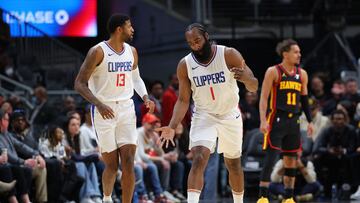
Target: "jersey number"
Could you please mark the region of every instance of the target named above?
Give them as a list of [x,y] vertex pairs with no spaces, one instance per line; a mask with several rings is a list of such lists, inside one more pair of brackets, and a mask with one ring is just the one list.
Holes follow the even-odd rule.
[[117,74],[116,86],[118,87],[119,86],[125,86],[125,74]]
[[296,93],[287,93],[287,105],[296,105]]
[[215,100],[215,97],[213,87],[210,87],[211,97],[212,95],[212,100]]

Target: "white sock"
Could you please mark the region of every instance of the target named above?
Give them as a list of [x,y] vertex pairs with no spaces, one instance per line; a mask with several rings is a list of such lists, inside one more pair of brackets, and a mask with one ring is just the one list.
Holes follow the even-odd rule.
[[243,192],[238,192],[232,191],[234,203],[243,203],[243,198],[244,192],[242,191]]
[[187,202],[190,203],[197,203],[199,202],[199,198],[201,193],[201,190],[189,189],[187,192]]
[[112,198],[110,194],[110,196],[106,196],[104,193],[103,197],[103,201],[111,201],[112,203]]

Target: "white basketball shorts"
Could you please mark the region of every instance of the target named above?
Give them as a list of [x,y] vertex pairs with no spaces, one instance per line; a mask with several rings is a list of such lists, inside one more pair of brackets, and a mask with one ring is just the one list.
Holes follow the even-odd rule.
[[228,113],[220,116],[211,114],[204,112],[194,112],[191,123],[190,136],[190,140],[189,149],[190,149],[196,146],[203,146],[209,149],[212,154],[215,150],[216,145],[216,141],[218,138],[217,153],[224,153],[224,157],[232,159],[240,157],[242,152],[243,132],[243,125],[242,118],[240,110],[237,108]]
[[102,153],[107,152],[111,152],[125,145],[129,144],[136,145],[137,143],[137,137],[138,137],[136,129],[136,118],[133,100],[126,100],[128,101],[107,102],[103,102],[114,110],[115,116],[113,119],[103,119],[101,115],[97,110],[97,108],[93,105],[91,109],[92,121],[97,137],[101,154]]

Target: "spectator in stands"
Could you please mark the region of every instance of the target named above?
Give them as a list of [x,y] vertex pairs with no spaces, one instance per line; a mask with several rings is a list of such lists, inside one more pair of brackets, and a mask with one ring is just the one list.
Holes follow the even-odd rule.
[[57,113],[54,107],[49,102],[46,88],[42,86],[39,86],[34,89],[34,92],[35,100],[33,104],[34,108],[31,113],[30,117],[29,122],[34,128],[34,130],[38,133],[40,133],[42,129],[46,128],[46,127],[49,123],[53,123],[57,117]]
[[360,95],[359,93],[357,80],[353,78],[349,79],[348,79],[345,84],[346,93],[345,94],[345,99],[349,100],[354,103],[356,103],[360,102]]
[[337,105],[342,99],[345,93],[345,87],[344,83],[340,80],[338,80],[334,82],[331,90],[332,95],[331,99],[327,101],[323,107],[322,111],[325,116],[329,115],[336,109]]
[[350,173],[347,171],[350,171],[350,157],[355,150],[356,144],[356,133],[353,127],[346,124],[345,119],[345,113],[340,110],[335,110],[331,116],[331,125],[323,131],[322,135],[319,136],[317,146],[315,146],[314,153],[315,153],[314,158],[315,158],[314,163],[318,171],[318,174],[325,175],[323,171],[324,166],[330,173],[326,176],[326,179],[322,180],[324,185],[326,194],[330,194],[330,188],[332,184],[340,185],[345,185],[350,183]]
[[11,169],[10,165],[8,163],[7,149],[5,148],[1,148],[0,163],[0,201],[2,201],[2,197],[5,197],[9,203],[16,203],[18,202],[16,198],[15,188],[16,181]]
[[[24,177],[25,181],[22,182],[24,188],[21,189],[22,198],[29,202],[26,196],[30,188],[31,180],[25,179],[32,176],[35,180],[35,187],[36,193],[35,197],[37,202],[41,203],[43,202],[47,202],[47,198],[46,171],[46,165],[44,159],[40,156],[38,151],[34,150],[16,139],[8,131],[8,127],[9,123],[7,123],[9,118],[7,113],[1,112],[0,115],[2,120],[1,125],[0,148],[8,148],[8,160],[10,164],[15,165],[15,168],[21,168],[22,170],[20,177]],[[26,167],[20,167],[24,165]]]
[[[161,81],[157,80],[151,83],[149,89],[150,89],[149,96],[149,100],[150,98],[153,102],[154,100],[155,106],[154,113],[157,117],[162,118],[162,98],[164,90],[164,85]],[[141,115],[144,116],[147,112],[148,111],[146,107],[142,103],[141,110]]]
[[326,102],[329,98],[329,97],[326,93],[324,89],[324,82],[322,78],[318,75],[314,75],[311,80],[310,85],[310,92],[311,96],[315,97],[317,100],[319,104],[320,109],[324,106]]
[[[311,98],[311,97],[307,100],[309,100],[309,106],[311,114],[312,120],[312,121],[314,125],[313,133],[311,137],[314,142],[315,142],[322,130],[330,125],[330,121],[328,118],[328,117],[322,115],[322,113],[320,110],[320,106],[318,102],[315,98]],[[303,112],[300,118],[300,127],[301,131],[307,131],[307,127],[308,123],[304,114]]]
[[[315,169],[313,163],[301,157],[301,150],[298,153],[298,158],[296,162],[296,166],[297,170],[295,188],[295,197],[297,201],[309,201],[313,200],[320,190],[320,184],[317,180]],[[271,174],[271,183],[269,187],[269,191],[280,199],[284,197],[285,193],[285,189],[283,183],[283,178],[285,169],[282,158],[275,165],[273,170]]]
[[[35,134],[36,132],[29,122],[27,120],[25,116],[25,111],[20,109],[16,109],[11,116],[11,125],[12,129],[11,130],[12,135],[19,141],[23,143],[34,150],[40,151],[39,146],[39,141],[43,142],[45,138]],[[58,160],[54,159],[45,159],[46,164],[47,174],[49,174],[49,178],[47,178],[48,193],[48,197],[49,201],[57,201],[59,197],[58,191],[60,190],[61,176],[61,164]]]
[[161,122],[162,126],[166,126],[169,124],[173,111],[173,109],[178,97],[178,94],[179,82],[176,74],[172,74],[169,78],[170,83],[169,84],[168,88],[165,91],[162,98],[162,118]]
[[[138,174],[140,177],[136,179],[142,179],[143,181],[136,186],[135,190],[138,194],[140,203],[147,203],[148,199],[149,199],[146,188],[150,188],[154,193],[155,197],[155,202],[158,202],[165,201],[166,197],[163,194],[163,188],[162,188],[159,176],[157,167],[154,163],[150,158],[148,154],[145,153],[144,147],[141,142],[139,142],[137,148],[135,156],[135,170],[135,174]],[[149,178],[144,178],[144,177],[148,177]],[[145,176],[143,175],[145,172]]]
[[[92,125],[91,116],[91,106],[90,104],[86,106],[84,123],[81,125],[80,130],[79,138],[80,146],[80,154],[83,156],[93,155],[97,154],[100,158],[102,156],[101,155],[99,151],[96,134]],[[96,167],[97,171],[97,174],[102,174],[105,168],[105,163],[101,160],[95,162]]]
[[4,102],[1,106],[1,110],[2,110],[10,115],[13,111],[13,108],[10,102]]
[[164,190],[164,195],[170,200],[180,201],[172,195],[166,191],[168,189],[170,181],[171,163],[173,160],[169,161],[170,157],[174,159],[176,155],[167,155],[166,157],[164,151],[156,143],[157,139],[159,138],[157,134],[154,130],[155,128],[160,126],[160,119],[155,116],[156,115],[150,114],[145,114],[142,121],[143,126],[137,129],[139,137],[138,145],[140,149],[146,153],[139,153],[143,161],[144,160],[151,160],[157,167],[159,171],[161,185]]
[[346,91],[345,93],[344,100],[347,101],[348,105],[346,106],[345,106],[348,111],[351,123],[353,123],[354,113],[355,115],[357,105],[360,101],[360,94],[358,91],[358,87],[357,80],[352,78],[346,81],[345,86]]
[[[64,144],[63,143],[64,135],[64,131],[58,126],[50,126],[48,131],[48,135],[46,140],[40,144],[40,150],[46,159],[54,159],[60,161],[62,167],[62,171],[59,175],[62,183],[58,184],[60,188],[56,190],[56,191],[63,201],[68,200],[78,200],[77,196],[80,190],[79,187],[83,186],[83,179],[77,176],[78,173],[74,161],[70,160],[66,153]],[[86,168],[83,165],[82,168]],[[51,177],[54,178],[54,176]]]
[[247,91],[245,94],[245,100],[242,100],[240,105],[242,113],[243,119],[244,130],[244,134],[246,134],[246,131],[251,130],[260,126],[260,119],[258,105],[258,97],[257,92],[251,92]]
[[15,109],[10,118],[11,118],[10,124],[11,128],[10,131],[14,137],[15,138],[26,145],[35,150],[38,150],[38,144],[39,146],[38,140],[40,136],[34,134],[33,129],[30,125],[30,124],[27,120],[25,114],[25,110],[21,109]]
[[96,168],[94,163],[99,161],[99,155],[95,154],[84,156],[81,155],[80,142],[80,120],[74,117],[70,117],[66,123],[65,128],[66,135],[65,144],[65,149],[67,154],[70,154],[72,160],[76,160],[76,166],[78,173],[78,175],[82,177],[85,181],[80,190],[79,196],[80,202],[94,203],[92,202],[100,203],[102,202],[98,179],[98,174],[97,176]]

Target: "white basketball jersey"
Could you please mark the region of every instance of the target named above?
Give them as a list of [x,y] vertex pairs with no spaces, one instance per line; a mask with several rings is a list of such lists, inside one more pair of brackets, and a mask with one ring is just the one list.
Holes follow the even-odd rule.
[[130,45],[124,42],[124,48],[120,53],[116,52],[105,40],[97,45],[102,48],[104,55],[102,62],[97,66],[95,70],[92,74],[89,80],[88,85],[91,91],[99,100],[103,102],[118,101],[122,101],[130,99],[134,93],[132,77],[132,69],[134,61],[133,53]]
[[191,81],[192,97],[194,101],[195,111],[205,112],[213,114],[222,115],[229,113],[233,109],[238,107],[239,99],[239,91],[236,80],[235,81],[233,74],[229,70],[226,64],[224,54],[225,46],[217,45],[212,58],[207,64],[203,64],[197,61],[195,57],[192,53],[188,54],[185,58],[189,80]]

